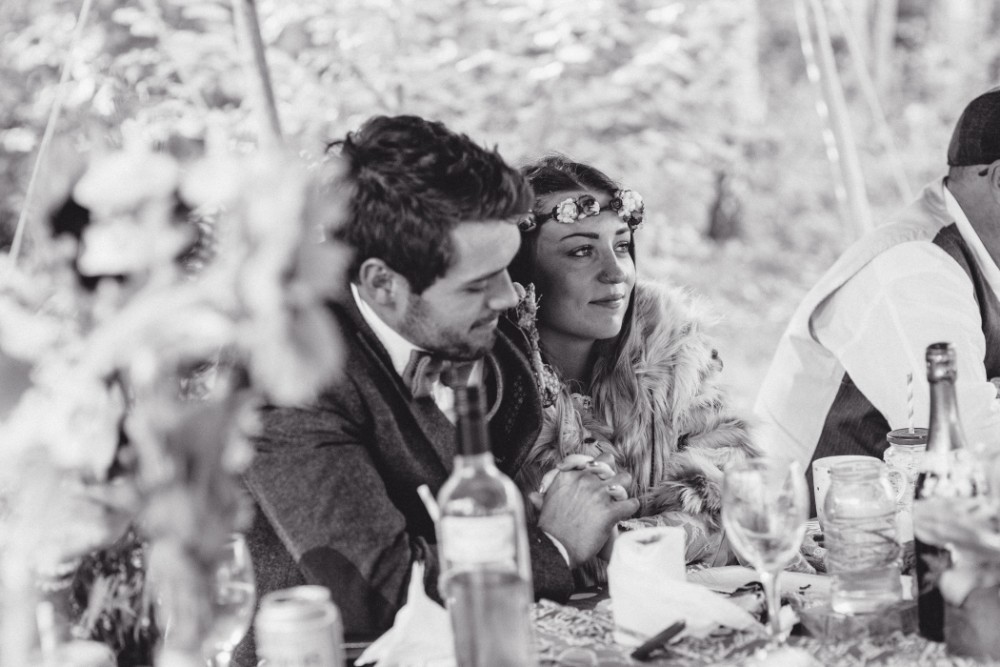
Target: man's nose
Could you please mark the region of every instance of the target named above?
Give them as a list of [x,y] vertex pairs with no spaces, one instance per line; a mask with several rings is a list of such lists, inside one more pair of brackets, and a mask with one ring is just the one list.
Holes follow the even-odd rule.
[[515,289],[507,271],[506,270],[498,275],[491,288],[491,293],[487,303],[488,307],[492,310],[500,312],[515,307],[519,301],[519,295]]

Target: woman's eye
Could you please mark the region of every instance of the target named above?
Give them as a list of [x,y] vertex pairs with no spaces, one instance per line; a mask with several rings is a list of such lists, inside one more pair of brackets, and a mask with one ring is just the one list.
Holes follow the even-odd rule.
[[591,246],[583,246],[570,251],[569,256],[574,257],[586,257],[592,255],[592,250]]
[[622,242],[617,245],[616,248],[617,251],[626,253],[630,251],[631,246],[631,242]]

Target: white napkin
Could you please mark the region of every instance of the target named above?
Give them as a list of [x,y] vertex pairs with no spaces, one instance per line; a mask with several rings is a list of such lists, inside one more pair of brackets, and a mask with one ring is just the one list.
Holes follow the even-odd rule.
[[624,646],[636,646],[663,630],[676,621],[683,620],[686,625],[681,635],[706,636],[721,626],[737,629],[747,628],[758,623],[747,611],[703,586],[685,581],[685,558],[684,529],[676,527],[655,527],[630,531],[619,536],[616,540],[608,570],[609,589],[615,625],[615,641]]
[[392,627],[367,648],[355,662],[356,665],[376,664],[380,667],[455,667],[454,641],[449,617],[446,610],[427,596],[423,585],[424,563],[415,561],[412,569],[406,604],[398,611]]

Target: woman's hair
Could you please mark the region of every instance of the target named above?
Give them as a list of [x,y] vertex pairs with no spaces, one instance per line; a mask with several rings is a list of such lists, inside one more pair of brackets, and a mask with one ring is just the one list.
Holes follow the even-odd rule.
[[[587,164],[573,161],[562,155],[555,154],[541,158],[536,162],[522,167],[521,172],[527,179],[535,194],[533,211],[536,215],[543,212],[538,209],[540,200],[553,193],[582,190],[614,196],[621,186],[600,170]],[[623,362],[624,344],[631,338],[634,325],[634,292],[626,311],[621,331],[615,338],[599,341],[595,347],[596,362],[592,376],[592,383],[597,381],[599,374],[611,373],[616,365]],[[522,233],[522,244],[509,269],[511,279],[524,285],[535,283],[536,247],[539,230],[542,224],[531,231]],[[634,244],[630,243],[629,252],[635,262]],[[540,308],[544,309],[544,295],[539,293]]]
[[[522,167],[521,172],[527,179],[535,195],[532,212],[536,214],[545,213],[539,209],[540,200],[553,193],[582,190],[606,194],[613,197],[620,186],[604,173],[589,165],[571,160],[562,155],[554,154],[542,158],[536,162]],[[534,282],[535,252],[539,226],[531,231],[522,233],[522,244],[509,269],[512,280],[525,285]]]

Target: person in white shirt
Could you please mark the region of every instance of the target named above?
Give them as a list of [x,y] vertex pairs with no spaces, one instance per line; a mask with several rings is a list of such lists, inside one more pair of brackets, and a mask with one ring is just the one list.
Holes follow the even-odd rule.
[[755,410],[761,420],[757,441],[769,454],[794,458],[807,466],[812,459],[839,454],[864,454],[880,457],[887,446],[886,435],[891,429],[928,425],[930,389],[926,380],[925,351],[929,343],[948,342],[955,346],[958,364],[957,397],[967,437],[972,444],[1000,447],[1000,403],[993,380],[1000,375],[1000,91],[996,88],[970,101],[956,125],[948,152],[948,175],[927,185],[916,200],[888,223],[853,243],[804,298],[783,335],[759,393]]

